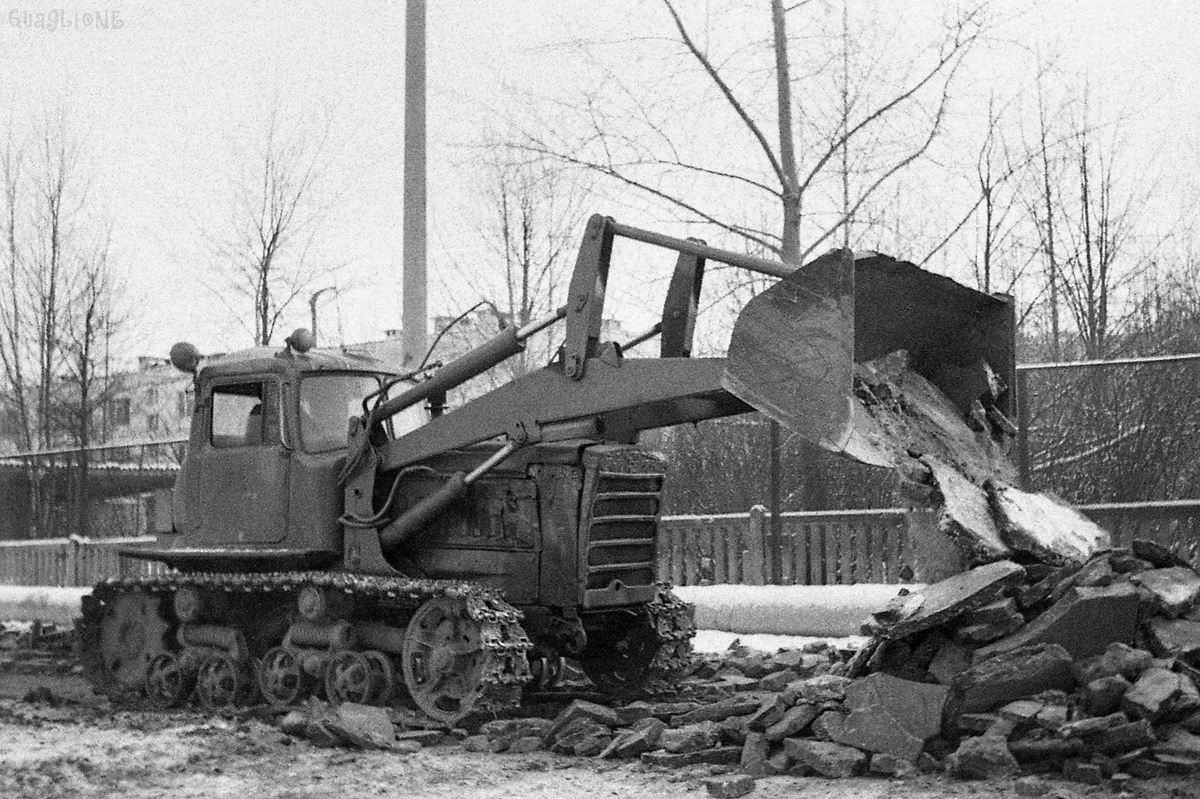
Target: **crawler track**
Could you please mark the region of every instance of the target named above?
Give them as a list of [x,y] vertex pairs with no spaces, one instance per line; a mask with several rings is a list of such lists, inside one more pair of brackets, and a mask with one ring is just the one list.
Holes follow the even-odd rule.
[[[83,615],[78,624],[80,656],[84,674],[96,690],[117,701],[136,701],[141,687],[116,677],[111,641],[116,637],[127,640],[142,660],[149,661],[156,652],[182,649],[174,634],[178,627],[169,600],[182,587],[228,595],[233,612],[216,622],[238,629],[249,643],[249,660],[256,661],[266,650],[282,641],[280,620],[301,590],[309,586],[345,594],[353,600],[349,616],[361,622],[380,621],[402,628],[419,608],[430,600],[442,597],[463,601],[467,617],[479,627],[479,646],[484,653],[483,667],[476,672],[482,690],[472,712],[496,713],[517,705],[522,685],[531,678],[526,654],[532,645],[520,623],[522,614],[493,591],[466,582],[412,579],[333,572],[277,572],[269,573],[182,573],[151,577],[112,578],[98,584],[83,604]],[[143,603],[140,607],[157,607],[164,633],[147,636],[144,629],[121,631],[112,628],[123,623],[111,611],[122,598],[159,599],[158,603]],[[136,626],[129,620],[123,620],[125,628]]]

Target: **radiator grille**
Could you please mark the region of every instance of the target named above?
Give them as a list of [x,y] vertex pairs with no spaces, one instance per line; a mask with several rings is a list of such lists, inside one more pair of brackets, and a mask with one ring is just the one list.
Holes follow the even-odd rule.
[[655,577],[655,539],[663,478],[661,473],[629,473],[601,470],[597,474],[596,489],[593,499],[588,532],[587,567],[587,589],[605,589],[617,582],[626,587],[652,585]]

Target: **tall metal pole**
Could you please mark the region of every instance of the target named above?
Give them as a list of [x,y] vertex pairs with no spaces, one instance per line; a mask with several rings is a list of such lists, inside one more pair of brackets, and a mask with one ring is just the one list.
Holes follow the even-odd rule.
[[426,0],[407,0],[405,94],[403,236],[403,285],[402,332],[404,365],[415,366],[424,356],[427,345],[427,300],[426,277],[427,266],[426,103]]
[[1018,419],[1017,423],[1018,431],[1017,436],[1018,470],[1022,489],[1031,491],[1031,468],[1029,431],[1030,421],[1029,370],[1017,370],[1017,386],[1016,399]]
[[769,583],[775,585],[783,585],[782,557],[781,481],[782,477],[781,460],[781,425],[773,419],[768,419],[770,460],[769,467],[769,498],[771,515],[767,551],[770,559],[769,572]]

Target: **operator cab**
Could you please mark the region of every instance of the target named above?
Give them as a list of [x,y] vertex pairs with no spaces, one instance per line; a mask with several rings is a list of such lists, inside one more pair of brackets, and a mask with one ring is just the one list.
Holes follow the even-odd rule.
[[[342,551],[342,489],[338,478],[345,463],[351,426],[398,378],[392,365],[346,349],[317,350],[303,347],[294,333],[284,350],[256,348],[200,361],[194,349],[172,349],[172,363],[195,374],[196,400],[187,454],[172,495],[171,534],[163,535],[152,556],[180,569],[238,568],[246,570],[326,567],[338,561]],[[424,407],[414,407],[386,422],[387,433],[392,436],[420,426],[429,418]]]

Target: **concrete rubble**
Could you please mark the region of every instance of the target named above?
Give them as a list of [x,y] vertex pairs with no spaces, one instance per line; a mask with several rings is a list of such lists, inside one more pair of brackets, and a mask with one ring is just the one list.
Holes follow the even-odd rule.
[[[996,405],[1005,388],[988,364],[981,362],[966,366],[941,366],[955,375],[935,374],[932,381],[910,366],[908,353],[902,350],[856,366],[855,395],[875,427],[867,436],[876,449],[887,454],[902,479],[906,498],[911,504],[937,511],[939,530],[949,548],[957,550],[965,567],[1006,559],[1019,560],[1031,558],[1044,563],[1077,565],[1111,546],[1110,533],[1050,493],[1029,493],[1018,489],[1019,478],[1008,454],[1017,431]],[[963,395],[950,398],[940,390],[939,384]]]
[[[926,588],[923,600],[905,599],[916,611],[906,618],[893,607],[878,613],[865,626],[875,636],[868,645],[869,658],[857,658],[861,672],[850,672],[855,687],[884,673],[947,690],[940,732],[925,740],[924,753],[941,757],[941,768],[959,778],[983,778],[1056,772],[1066,779],[1090,785],[1158,775],[1200,773],[1200,749],[1191,748],[1200,740],[1200,574],[1154,545],[1141,541],[1129,549],[1104,548],[1082,561],[1056,554],[1035,561],[1027,549],[1021,564],[1012,559],[988,563]],[[937,624],[921,623],[926,615],[936,616]]]
[[868,622],[873,638],[858,652],[842,651],[825,642],[770,654],[752,652],[736,644],[723,654],[701,657],[662,694],[610,706],[596,697],[529,706],[530,717],[471,720],[463,729],[442,729],[403,709],[314,702],[279,719],[280,731],[320,745],[380,749],[402,754],[449,744],[486,757],[533,753],[632,762],[647,770],[667,770],[720,798],[754,793],[757,781],[779,777],[904,779],[937,772],[955,779],[1013,779],[1031,796],[1050,779],[1122,789],[1135,779],[1200,773],[1200,592],[1196,573],[1159,550],[1139,543],[1135,548],[1103,550],[1079,565],[1001,560],[982,565],[903,597]]

